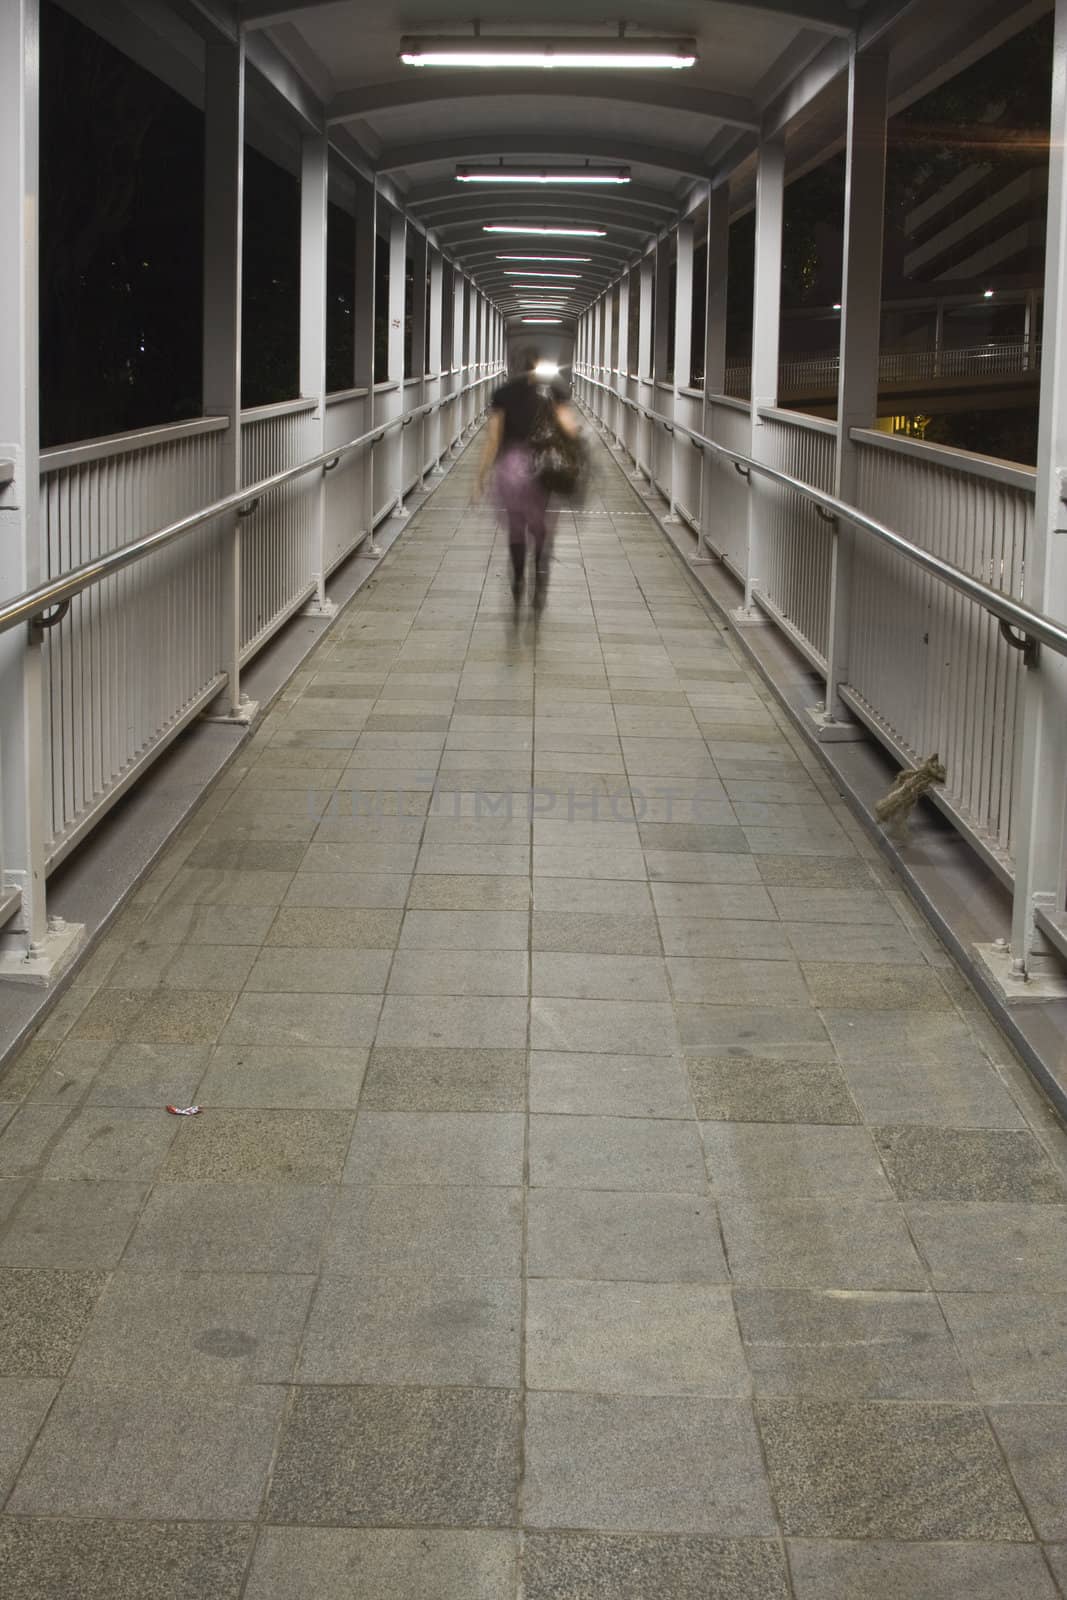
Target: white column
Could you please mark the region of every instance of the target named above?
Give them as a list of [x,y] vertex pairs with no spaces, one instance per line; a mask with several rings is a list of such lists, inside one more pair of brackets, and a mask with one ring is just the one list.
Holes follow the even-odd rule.
[[[412,375],[420,381],[410,389],[410,409],[424,404],[429,400],[426,354],[428,243],[425,234],[411,228],[408,237],[413,267],[412,333]],[[424,417],[409,425],[416,430],[418,449],[419,488],[424,487],[424,470],[428,453],[429,419]]]
[[[392,211],[389,215],[389,250],[387,362],[387,382],[399,385],[396,394],[389,397],[393,417],[400,416],[406,408],[405,366],[406,255],[407,237],[405,217]],[[407,515],[404,503],[404,442],[402,429],[394,429],[378,447],[380,458],[388,463],[389,478],[387,492],[388,500],[393,502],[393,515],[402,519]]]
[[[725,183],[709,193],[707,223],[706,310],[702,420],[701,432],[707,437],[714,438],[714,415],[708,398],[724,393],[726,378],[726,329],[729,238],[729,187]],[[701,472],[701,546],[706,542],[716,543],[712,537],[716,524],[716,475],[724,471],[734,472],[732,465],[725,466],[708,452],[704,453]]]
[[[376,186],[357,179],[355,214],[355,295],[354,304],[355,386],[366,389],[365,422],[367,431],[374,425],[376,408],[374,388],[375,369],[377,196]],[[369,446],[363,460],[361,524],[366,536],[366,555],[375,556],[382,553],[374,538],[374,486],[375,446]]]
[[[1048,214],[1045,272],[1043,340],[1034,535],[1027,554],[1023,598],[1030,607],[1067,622],[1067,535],[1064,531],[1063,475],[1067,468],[1067,0],[1056,0],[1053,61]],[[1038,909],[1063,922],[1067,873],[1067,659],[1045,647],[1026,674],[1017,815],[1016,866],[1011,947],[1012,969],[1016,975],[1039,976],[1045,943],[1033,924]]]
[[617,355],[612,383],[618,397],[615,404],[614,431],[618,448],[623,449],[623,421],[626,413],[621,398],[627,391],[629,320],[630,279],[627,273],[619,282]]
[[614,323],[614,304],[612,292],[609,288],[603,295],[604,318],[602,370],[599,376],[602,383],[607,384],[609,392],[601,391],[601,415],[606,429],[612,427],[615,413],[613,363]]
[[[42,581],[39,505],[38,338],[38,92],[39,24],[37,0],[9,0],[0,10],[0,299],[5,309],[0,321],[0,458],[14,462],[14,478],[0,485],[0,599],[11,598]],[[43,665],[40,633],[21,626],[0,634],[0,905],[14,897],[13,910],[0,916],[0,973],[45,981],[53,975],[45,892],[45,853]]]
[[[784,196],[785,136],[781,134],[759,145],[757,177],[751,404],[751,455],[758,460],[762,449],[760,407],[775,407],[777,399],[780,328],[781,264]],[[744,604],[736,620],[761,620],[761,615],[753,605],[753,594],[761,579],[762,531],[767,496],[765,487],[754,474],[749,484]]]
[[[835,484],[837,498],[856,504],[858,456],[850,437],[853,429],[874,426],[878,397],[888,94],[888,57],[883,54],[858,54],[853,45],[849,82]],[[840,699],[839,688],[848,681],[852,578],[856,532],[850,525],[836,524],[833,533],[826,709],[819,720],[821,738],[862,737]]]
[[[245,63],[243,38],[234,43],[209,43],[205,48],[205,152],[203,405],[205,414],[227,416],[229,426],[221,444],[220,494],[229,494],[242,485],[241,426],[241,341]],[[224,720],[248,721],[255,710],[240,691],[241,519],[229,517],[221,528],[222,568],[220,667],[227,675]]]
[[[654,381],[657,386],[667,381],[670,348],[669,329],[669,298],[673,269],[671,236],[657,241],[655,256],[655,301],[653,371]],[[652,400],[653,409],[659,409],[658,397]]]
[[[434,388],[435,398],[440,399],[444,392],[442,348],[443,300],[443,260],[437,250],[431,250],[429,266],[430,296],[429,305],[429,372],[434,375]],[[440,471],[442,419],[442,413],[439,408],[430,419],[429,433],[430,449],[429,453],[433,458],[435,471]]]
[[[679,391],[689,385],[691,373],[693,275],[694,261],[694,228],[691,220],[684,220],[678,224],[675,284],[674,371],[672,405],[672,416],[677,417],[680,412]],[[673,519],[677,517],[677,507],[682,481],[683,465],[695,448],[685,436],[675,435],[672,440],[671,463],[671,499],[669,515]],[[699,506],[687,506],[690,516],[699,517]]]
[[[638,379],[638,400],[647,404],[650,399],[650,390],[654,381],[653,370],[652,327],[654,258],[650,253],[642,258],[639,268]],[[651,455],[647,446],[650,436],[650,424],[638,418],[635,433],[635,464],[638,475],[651,473]]]
[[[328,173],[328,141],[324,133],[304,136],[302,143],[301,192],[300,329],[300,396],[317,400],[314,454],[325,450],[326,412],[326,245]],[[325,589],[325,474],[320,472],[313,510],[313,571],[317,592],[306,610],[308,614],[331,616],[337,608],[327,600]]]

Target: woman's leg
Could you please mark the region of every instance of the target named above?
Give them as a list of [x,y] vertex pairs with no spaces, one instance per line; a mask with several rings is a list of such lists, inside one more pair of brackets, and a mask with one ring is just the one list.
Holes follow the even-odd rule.
[[543,608],[547,592],[552,544],[552,514],[548,508],[548,498],[544,491],[538,486],[531,507],[530,533],[534,548],[535,572],[534,608],[539,611]]
[[507,516],[512,591],[513,597],[517,600],[522,588],[526,557],[526,521],[524,513],[518,510],[509,510]]

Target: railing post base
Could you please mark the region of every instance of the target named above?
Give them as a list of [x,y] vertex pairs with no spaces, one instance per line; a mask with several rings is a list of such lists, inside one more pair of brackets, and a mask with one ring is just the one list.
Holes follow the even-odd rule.
[[767,624],[770,620],[765,613],[755,606],[747,607],[743,605],[729,611],[729,619],[735,626],[744,627]]
[[867,736],[866,731],[861,724],[851,719],[836,717],[823,704],[805,708],[805,715],[813,726],[817,740],[821,743],[858,742],[865,740]]
[[986,978],[1007,1005],[1045,1001],[1067,999],[1067,979],[1064,975],[1062,965],[1055,960],[1032,953],[1028,972],[1017,972],[1008,941],[1004,940],[991,944],[976,944],[973,948]]
[[80,952],[86,941],[85,925],[68,923],[59,918],[49,918],[47,933],[43,940],[31,945],[5,949],[0,944],[0,980],[46,987],[56,982],[70,966]]
[[372,532],[365,541],[365,547],[361,547],[361,554],[370,559],[376,560],[381,558],[385,553],[384,549],[378,544]]
[[299,614],[303,617],[329,620],[337,616],[339,608],[336,603],[325,597],[314,596],[303,608]]
[[409,518],[410,513],[406,508],[402,500],[399,500],[391,513],[392,517],[397,520],[405,520]]
[[230,725],[247,726],[251,724],[259,710],[259,703],[241,693],[237,706],[221,712],[206,712],[203,718],[206,722]]

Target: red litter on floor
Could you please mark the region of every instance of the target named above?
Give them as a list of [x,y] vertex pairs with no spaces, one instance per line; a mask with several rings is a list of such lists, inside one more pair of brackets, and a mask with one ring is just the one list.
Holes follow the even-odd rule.
[[171,1114],[178,1116],[194,1116],[200,1114],[201,1108],[197,1105],[185,1107],[180,1107],[173,1105],[168,1105],[165,1110]]

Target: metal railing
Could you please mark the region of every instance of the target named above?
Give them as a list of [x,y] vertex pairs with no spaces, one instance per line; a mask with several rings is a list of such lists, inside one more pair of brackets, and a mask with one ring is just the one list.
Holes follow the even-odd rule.
[[[948,781],[934,798],[1006,882],[1012,880],[1020,761],[1021,696],[1027,668],[1039,668],[1041,647],[1067,657],[1067,623],[1030,609],[1019,598],[1034,509],[1033,471],[862,429],[849,435],[858,455],[857,492],[864,504],[848,504],[831,492],[837,448],[834,425],[780,411],[761,411],[755,435],[748,407],[711,395],[705,402],[713,437],[621,396],[648,428],[686,439],[705,464],[700,538],[750,589],[753,601],[790,636],[824,678],[827,672],[828,620],[835,606],[833,545],[842,524],[860,531],[848,577],[846,677],[832,689],[902,762],[913,763],[937,750],[948,768]],[[575,386],[595,416],[602,396],[620,397],[612,386],[579,370]],[[891,523],[908,526],[908,537]]]
[[[0,635],[25,624],[31,629],[27,647],[41,651],[45,726],[42,755],[44,855],[49,868],[63,858],[179,731],[225,687],[223,611],[227,603],[221,530],[238,518],[241,530],[238,607],[240,660],[250,658],[302,604],[315,596],[321,578],[352,553],[423,475],[458,443],[483,409],[474,394],[497,375],[494,369],[445,395],[383,420],[309,455],[305,452],[323,424],[314,402],[297,401],[241,415],[242,488],[218,495],[226,419],[207,419],[43,453],[40,512],[45,578],[33,589],[0,603]],[[391,435],[422,435],[435,414],[442,413],[430,461],[423,444],[382,464],[384,504],[368,515],[366,487],[380,477],[374,448]],[[366,400],[357,391],[336,408],[337,423],[353,419]],[[122,535],[147,523],[153,530],[130,540]],[[336,427],[327,401],[327,441]]]

